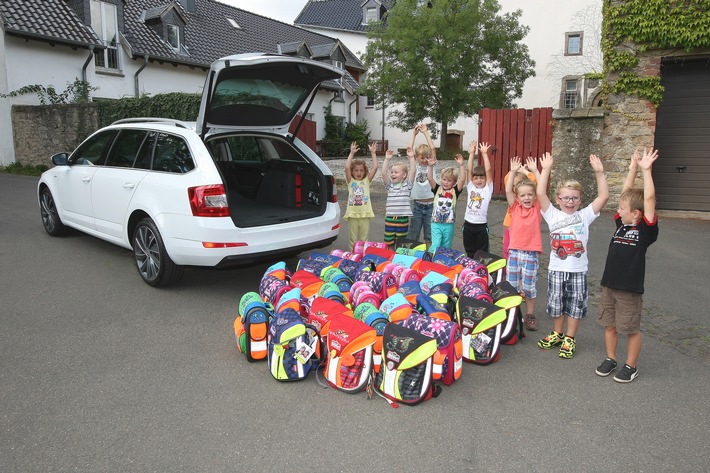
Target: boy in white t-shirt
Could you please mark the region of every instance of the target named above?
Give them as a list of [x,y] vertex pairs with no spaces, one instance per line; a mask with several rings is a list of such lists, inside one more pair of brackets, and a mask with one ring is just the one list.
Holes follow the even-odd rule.
[[488,208],[493,194],[493,184],[491,163],[488,154],[490,147],[489,143],[480,143],[480,150],[483,160],[483,166],[474,164],[474,159],[477,154],[477,141],[471,141],[469,148],[469,155],[466,180],[468,197],[465,211],[464,224],[462,228],[464,249],[467,256],[473,258],[477,250],[489,251],[489,231],[487,223]]
[[[590,225],[599,215],[609,197],[608,187],[602,163],[596,155],[590,155],[590,163],[595,175],[597,186],[597,196],[590,204],[580,210],[582,194],[582,188],[579,182],[573,180],[561,181],[556,188],[556,201],[560,208],[555,208],[551,203],[546,192],[554,158],[547,152],[540,160],[542,172],[538,172],[533,158],[528,159],[527,166],[536,176],[538,181],[537,194],[543,217],[549,226],[551,251],[549,260],[547,313],[553,318],[553,331],[537,343],[539,348],[550,349],[560,345],[559,357],[568,359],[573,357],[576,346],[575,336],[581,321],[587,315],[588,305],[588,266],[587,245]],[[566,321],[568,331],[564,331]]]

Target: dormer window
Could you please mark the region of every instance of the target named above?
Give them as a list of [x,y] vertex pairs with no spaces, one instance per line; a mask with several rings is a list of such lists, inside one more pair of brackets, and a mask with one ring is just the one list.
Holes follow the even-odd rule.
[[363,24],[372,24],[380,20],[379,15],[378,8],[374,7],[366,7],[363,17]]
[[343,63],[341,61],[337,60],[333,60],[332,63],[335,67],[337,67],[341,69],[343,68]]
[[167,24],[167,40],[171,47],[177,51],[180,51],[181,47],[180,34],[180,30],[178,26],[171,24]]

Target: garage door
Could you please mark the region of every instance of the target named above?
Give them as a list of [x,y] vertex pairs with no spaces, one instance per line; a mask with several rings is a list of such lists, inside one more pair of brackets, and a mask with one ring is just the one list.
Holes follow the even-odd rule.
[[660,157],[654,166],[653,172],[657,196],[657,208],[662,209],[677,210],[710,211],[710,59],[694,60],[673,58],[663,62],[661,70],[661,82],[665,89],[663,100],[658,109],[655,142]]

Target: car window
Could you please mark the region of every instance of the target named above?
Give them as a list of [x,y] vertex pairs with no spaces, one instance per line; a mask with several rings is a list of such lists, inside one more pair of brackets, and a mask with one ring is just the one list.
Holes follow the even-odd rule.
[[143,130],[128,130],[121,130],[112,145],[106,160],[106,166],[125,167],[132,167],[139,151],[142,147],[147,137],[147,131]]
[[153,151],[158,133],[153,131],[147,133],[147,138],[143,142],[137,154],[133,167],[139,169],[144,169],[148,170],[151,169],[151,164],[153,155]]
[[102,163],[105,156],[105,152],[108,146],[111,142],[116,134],[116,130],[106,130],[91,137],[79,146],[70,157],[70,162],[75,165],[98,165]]
[[245,163],[262,163],[270,161],[306,161],[292,145],[284,140],[269,138],[261,136],[238,135],[211,139],[207,144],[208,149],[215,161],[227,161]]
[[229,137],[211,140],[208,145],[213,156],[218,156],[220,161],[244,162],[260,163],[264,161],[260,148],[257,142],[256,137],[252,136],[229,136]]
[[160,171],[178,173],[186,173],[195,168],[194,162],[186,142],[180,137],[164,133],[160,133],[157,139],[152,168],[153,170]]

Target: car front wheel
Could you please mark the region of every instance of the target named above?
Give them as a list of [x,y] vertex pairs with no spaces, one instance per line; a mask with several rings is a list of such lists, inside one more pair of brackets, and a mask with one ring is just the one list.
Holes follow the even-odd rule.
[[50,191],[47,187],[42,187],[39,198],[42,223],[47,233],[52,236],[58,236],[65,233],[68,228],[62,223],[57,211],[56,204]]
[[144,281],[148,284],[155,287],[166,286],[176,282],[183,276],[183,268],[172,261],[167,253],[160,233],[154,222],[148,217],[138,222],[134,231],[132,240],[134,256],[138,271]]

